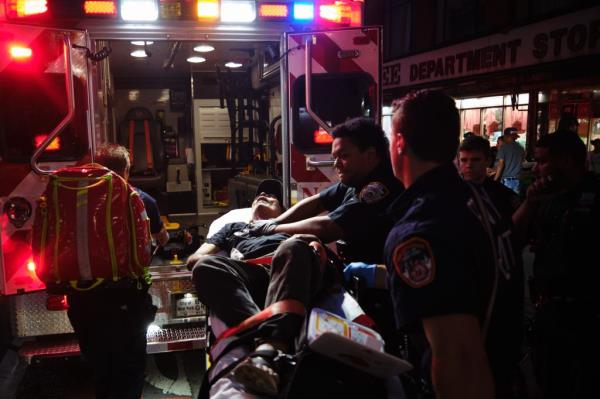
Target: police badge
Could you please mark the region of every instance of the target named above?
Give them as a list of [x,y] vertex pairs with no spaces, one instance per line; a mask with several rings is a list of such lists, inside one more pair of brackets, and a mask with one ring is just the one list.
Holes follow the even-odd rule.
[[387,187],[383,184],[375,181],[367,184],[360,192],[358,196],[361,202],[369,204],[377,203],[389,195],[389,191]]

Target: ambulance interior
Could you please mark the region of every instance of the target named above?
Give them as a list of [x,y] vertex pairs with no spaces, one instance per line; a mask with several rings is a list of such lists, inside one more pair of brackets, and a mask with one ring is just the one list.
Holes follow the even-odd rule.
[[[269,80],[260,77],[279,59],[279,43],[232,42],[134,41],[98,42],[98,46],[111,48],[111,53],[104,62],[106,67],[102,78],[104,101],[103,128],[109,141],[119,143],[129,148],[133,145],[132,183],[156,197],[163,214],[220,214],[229,207],[228,180],[241,172],[263,175],[276,175],[276,162],[268,162],[274,139],[268,123],[280,114],[279,75]],[[233,199],[232,207],[247,206],[247,201]],[[145,129],[149,129],[150,145],[145,142]],[[152,151],[152,159],[146,153]],[[135,138],[130,138],[132,130]]]

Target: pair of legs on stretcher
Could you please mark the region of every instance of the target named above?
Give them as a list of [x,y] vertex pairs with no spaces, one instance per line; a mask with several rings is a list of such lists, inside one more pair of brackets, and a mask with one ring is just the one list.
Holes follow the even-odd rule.
[[324,288],[324,278],[326,263],[315,248],[320,247],[305,236],[301,238],[293,237],[282,242],[273,256],[271,265],[254,264],[221,256],[206,256],[200,259],[193,268],[193,281],[200,300],[228,327],[236,326],[265,308],[277,302],[290,299],[295,303],[294,310],[277,318],[268,335],[258,341],[256,351],[234,369],[234,377],[248,388],[261,393],[275,394],[278,388],[279,378],[271,362],[279,352],[290,353],[294,352],[294,343],[302,328],[305,315]]

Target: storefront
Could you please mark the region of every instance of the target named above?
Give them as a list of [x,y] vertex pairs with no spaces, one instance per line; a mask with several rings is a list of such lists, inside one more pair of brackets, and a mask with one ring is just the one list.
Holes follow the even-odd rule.
[[[579,135],[588,146],[593,139],[600,137],[600,7],[594,7],[585,10],[513,29],[507,32],[493,35],[385,63],[382,74],[383,80],[384,100],[386,104],[410,91],[425,88],[439,88],[456,98],[461,115],[462,133],[471,132],[489,139],[493,146],[499,134],[507,127],[515,127],[519,134],[519,141],[531,151],[530,147],[541,135],[554,131],[562,113],[570,112],[579,119]],[[389,124],[389,120],[384,120],[384,124]]]

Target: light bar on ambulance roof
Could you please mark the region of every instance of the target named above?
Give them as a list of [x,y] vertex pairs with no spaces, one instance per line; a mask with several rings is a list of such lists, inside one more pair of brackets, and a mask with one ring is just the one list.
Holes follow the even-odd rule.
[[121,18],[126,21],[154,21],[158,19],[159,12],[158,5],[156,0],[121,0]]
[[198,0],[197,7],[197,15],[200,20],[207,21],[217,20],[220,14],[219,4],[218,0]]
[[89,1],[85,0],[83,5],[85,14],[88,15],[117,16],[117,10],[116,1]]
[[5,4],[6,6],[6,13],[8,17],[13,18],[18,18],[44,14],[48,11],[47,0],[7,0]]
[[256,5],[254,0],[221,0],[221,22],[238,23],[246,23],[253,22],[256,18]]

